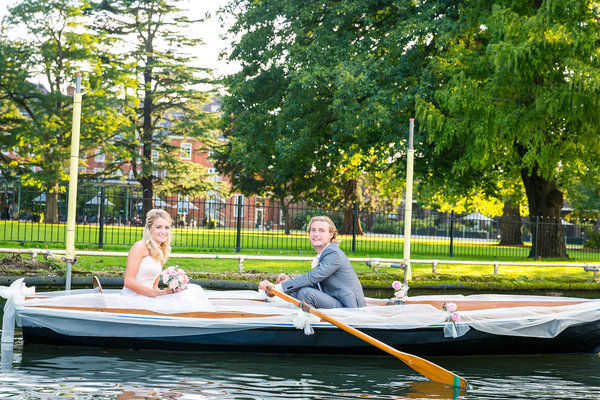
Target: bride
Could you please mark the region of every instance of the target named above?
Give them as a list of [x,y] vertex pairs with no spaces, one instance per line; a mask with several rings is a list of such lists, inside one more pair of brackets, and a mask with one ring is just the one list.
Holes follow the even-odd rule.
[[128,255],[124,277],[124,286],[121,292],[122,296],[142,297],[147,300],[152,297],[153,309],[158,306],[166,312],[175,312],[205,310],[212,309],[212,304],[205,294],[202,288],[198,285],[189,284],[184,290],[177,292],[170,288],[159,289],[160,273],[169,256],[171,249],[170,243],[171,239],[171,216],[163,209],[153,209],[147,213],[145,226],[143,230],[143,238],[132,246]]

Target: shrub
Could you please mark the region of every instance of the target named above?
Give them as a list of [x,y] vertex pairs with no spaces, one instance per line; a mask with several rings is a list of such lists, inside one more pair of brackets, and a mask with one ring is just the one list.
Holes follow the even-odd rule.
[[375,217],[375,222],[371,230],[374,233],[396,234],[400,234],[403,229],[403,224],[396,220],[385,218],[387,216],[379,215]]
[[583,247],[589,249],[600,249],[600,232],[596,231],[593,231],[588,233],[588,235],[589,239],[584,242]]

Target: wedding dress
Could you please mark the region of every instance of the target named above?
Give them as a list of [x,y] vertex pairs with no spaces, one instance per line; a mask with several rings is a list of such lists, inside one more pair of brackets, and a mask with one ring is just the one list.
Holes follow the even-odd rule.
[[[188,284],[184,290],[171,294],[163,295],[155,297],[149,297],[135,292],[125,287],[122,290],[120,296],[123,306],[131,308],[143,308],[163,313],[175,313],[205,311],[214,311],[214,307],[204,292],[201,286],[193,284]],[[150,256],[146,256],[141,260],[138,271],[136,275],[136,280],[147,287],[152,288],[156,279],[160,274],[162,270],[162,264]]]

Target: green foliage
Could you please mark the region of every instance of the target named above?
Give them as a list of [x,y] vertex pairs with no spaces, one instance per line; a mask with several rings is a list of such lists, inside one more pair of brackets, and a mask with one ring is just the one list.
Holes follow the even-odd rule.
[[[397,204],[397,174],[393,161],[401,157],[404,141],[399,126],[407,126],[405,110],[412,102],[405,94],[394,89],[401,81],[398,77],[398,49],[403,43],[389,43],[388,31],[398,12],[395,6],[367,1],[315,2],[302,3],[270,0],[258,2],[231,1],[224,11],[234,14],[235,21],[230,30],[234,37],[230,59],[241,64],[242,70],[224,80],[229,94],[222,103],[230,146],[218,156],[220,170],[231,174],[233,186],[248,194],[264,194],[277,199],[310,200],[313,205],[347,207],[369,195],[367,206],[377,203]],[[390,48],[394,54],[382,56]]]
[[[110,67],[103,64],[105,37],[87,29],[81,24],[84,14],[90,7],[85,3],[68,0],[23,0],[9,8],[9,14],[3,19],[3,32],[0,38],[0,106],[6,110],[0,118],[0,127],[4,137],[10,137],[8,143],[3,143],[2,150],[13,150],[18,158],[9,162],[8,167],[24,184],[48,190],[46,219],[51,222],[57,220],[56,193],[65,189],[59,185],[67,179],[71,141],[73,99],[67,95],[67,88],[74,85],[75,73],[81,71],[84,79],[94,83],[83,89],[86,93],[82,105],[81,134],[81,149],[83,153],[93,151],[105,138],[115,134],[126,121],[118,112],[120,108],[117,100],[106,96],[110,91],[122,86]],[[8,35],[13,29],[25,29],[26,35],[20,39],[9,39]]]
[[403,226],[403,221],[399,221],[396,219],[390,219],[385,215],[377,215],[373,226],[371,230],[375,233],[399,234],[403,234],[404,224]]
[[218,221],[214,219],[211,219],[207,220],[204,226],[207,229],[214,229],[217,227]]
[[[217,115],[201,110],[210,99],[209,93],[196,89],[197,85],[210,82],[210,70],[195,66],[195,58],[191,56],[192,47],[201,44],[201,40],[190,36],[187,31],[198,20],[192,20],[180,6],[183,2],[179,0],[158,1],[154,0],[143,1],[119,0],[92,2],[93,27],[128,50],[110,54],[114,63],[123,66],[131,89],[119,94],[127,99],[127,115],[131,122],[129,129],[123,131],[108,144],[104,150],[109,157],[110,168],[115,171],[126,164],[143,187],[145,198],[152,199],[154,191],[163,192],[175,191],[196,195],[206,194],[210,190],[220,190],[222,184],[211,181],[205,170],[189,161],[181,160],[179,147],[169,145],[170,136],[199,139],[205,146],[194,151],[205,150],[218,139],[213,133]],[[151,207],[151,201],[144,201],[144,213]]]
[[600,249],[600,232],[598,231],[592,231],[590,232],[586,232],[586,236],[588,236],[588,239],[584,242],[583,247],[589,249]]
[[[527,195],[530,215],[559,218],[564,191],[575,178],[585,172],[586,166],[598,158],[599,142],[597,132],[600,116],[597,112],[600,92],[600,60],[596,54],[600,28],[595,4],[582,0],[568,0],[563,2],[547,1],[529,3],[504,1],[496,2],[480,1],[466,2],[457,8],[459,19],[449,29],[439,30],[432,44],[436,50],[429,67],[438,90],[420,95],[417,100],[418,116],[425,129],[428,147],[436,157],[429,163],[430,175],[439,184],[445,184],[453,190],[475,188],[482,182],[492,190],[501,177],[522,178]],[[539,236],[541,257],[565,257],[566,249],[560,228],[557,233],[545,232]]]

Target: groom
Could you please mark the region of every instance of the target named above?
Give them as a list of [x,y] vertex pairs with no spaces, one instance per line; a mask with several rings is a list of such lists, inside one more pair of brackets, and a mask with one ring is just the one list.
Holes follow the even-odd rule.
[[362,287],[356,274],[345,253],[339,248],[337,238],[338,232],[332,220],[324,215],[311,218],[307,229],[312,245],[318,253],[311,265],[313,269],[305,274],[293,279],[283,273],[278,277],[276,285],[266,280],[259,283],[259,289],[266,290],[272,288],[281,291],[309,304],[316,308],[353,308],[366,306]]

